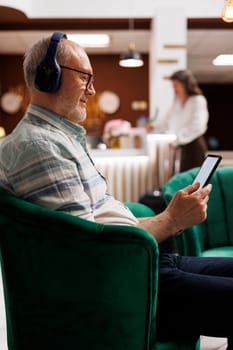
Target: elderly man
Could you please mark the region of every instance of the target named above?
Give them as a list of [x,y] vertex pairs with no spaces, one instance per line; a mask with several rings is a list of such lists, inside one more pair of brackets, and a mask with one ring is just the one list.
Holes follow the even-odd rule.
[[[86,117],[86,106],[89,98],[95,94],[92,66],[84,49],[75,43],[67,39],[65,33],[55,32],[51,37],[40,40],[29,49],[24,58],[24,76],[31,95],[31,102],[25,115],[12,133],[5,138],[0,147],[0,186],[15,195],[42,206],[101,223],[138,226],[148,231],[159,242],[178,234],[183,229],[204,221],[207,214],[207,204],[211,188],[210,184],[198,191],[199,183],[191,185],[178,192],[165,210],[158,215],[150,218],[137,219],[127,208],[108,193],[105,179],[96,168],[88,153],[86,146],[85,131],[80,124]],[[231,315],[233,311],[233,259],[215,258],[184,257],[162,253],[160,259],[157,331],[158,340],[176,340],[193,337],[203,334],[213,336],[230,337],[232,333],[231,323],[226,320],[226,309]],[[228,348],[233,349],[229,340]]]

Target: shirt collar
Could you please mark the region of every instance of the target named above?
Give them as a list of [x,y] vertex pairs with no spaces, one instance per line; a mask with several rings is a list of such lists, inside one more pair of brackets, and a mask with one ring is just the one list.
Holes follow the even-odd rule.
[[42,119],[48,123],[61,130],[67,134],[69,134],[69,136],[74,137],[86,148],[86,130],[80,125],[76,124],[61,116],[45,108],[38,106],[39,105],[30,104],[28,108],[27,113],[38,117]]

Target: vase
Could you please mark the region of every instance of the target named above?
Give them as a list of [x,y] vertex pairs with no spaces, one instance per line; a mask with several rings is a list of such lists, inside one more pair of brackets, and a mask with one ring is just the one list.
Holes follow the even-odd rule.
[[109,147],[114,149],[118,149],[121,148],[120,137],[121,136],[111,136],[109,139]]

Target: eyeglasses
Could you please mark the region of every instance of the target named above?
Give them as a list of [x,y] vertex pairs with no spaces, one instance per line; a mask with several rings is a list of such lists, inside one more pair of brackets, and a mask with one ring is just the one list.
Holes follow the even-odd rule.
[[69,67],[62,65],[60,65],[61,68],[66,69],[77,72],[78,73],[83,74],[88,76],[88,79],[86,79],[86,90],[90,89],[91,86],[94,82],[94,75],[90,73],[79,70]]

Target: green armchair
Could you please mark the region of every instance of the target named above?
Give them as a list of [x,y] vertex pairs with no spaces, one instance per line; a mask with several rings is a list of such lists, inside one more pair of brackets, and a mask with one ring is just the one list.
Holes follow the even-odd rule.
[[[208,204],[207,218],[204,222],[183,231],[181,235],[174,238],[178,253],[182,255],[201,256],[227,256],[233,257],[233,182],[233,167],[220,167],[215,172],[211,179],[210,183],[212,183],[213,187]],[[162,193],[167,204],[168,204],[176,191],[192,183],[199,168],[194,168],[175,175],[163,186]]]
[[[79,350],[185,350],[199,348],[199,341],[187,343],[157,343],[156,338],[156,305],[158,273],[158,248],[156,240],[145,231],[134,227],[96,224],[83,219],[54,211],[34,205],[0,190],[0,253],[5,302],[7,327],[7,340],[9,350]],[[147,211],[146,207],[141,207],[141,213],[138,205],[131,205],[131,210],[135,209],[140,217],[142,213],[152,215],[151,210]]]

